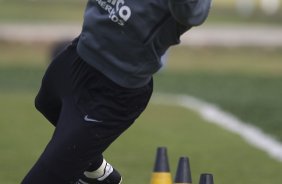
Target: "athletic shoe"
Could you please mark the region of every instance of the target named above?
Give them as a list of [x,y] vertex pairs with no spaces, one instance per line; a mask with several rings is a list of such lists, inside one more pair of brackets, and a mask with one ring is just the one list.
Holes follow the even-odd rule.
[[95,179],[86,177],[87,176],[83,176],[83,178],[79,179],[79,181],[75,184],[121,184],[122,182],[122,178],[118,171],[114,169],[111,165],[107,163],[107,166],[106,166],[104,175],[99,178]]

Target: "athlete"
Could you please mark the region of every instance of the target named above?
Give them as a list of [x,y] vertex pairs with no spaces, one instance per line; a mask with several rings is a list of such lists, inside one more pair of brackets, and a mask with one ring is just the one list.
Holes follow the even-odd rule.
[[208,16],[211,0],[89,0],[85,11],[83,27],[80,35],[68,46],[54,58],[44,75],[40,89],[35,101],[35,107],[56,127],[53,136],[38,160],[23,180],[22,184],[118,184],[122,182],[122,177],[105,159],[102,154],[114,140],[122,134],[136,119],[146,107],[153,91],[153,82],[152,75],[158,71],[162,65],[161,58],[170,46],[178,44],[180,36],[194,26],[202,24]]

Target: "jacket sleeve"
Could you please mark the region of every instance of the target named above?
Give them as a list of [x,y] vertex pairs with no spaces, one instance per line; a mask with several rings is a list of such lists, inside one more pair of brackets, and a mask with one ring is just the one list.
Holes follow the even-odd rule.
[[170,11],[173,17],[180,23],[186,26],[197,26],[203,23],[206,19],[209,13],[210,8],[211,4],[211,0],[169,0],[169,5]]

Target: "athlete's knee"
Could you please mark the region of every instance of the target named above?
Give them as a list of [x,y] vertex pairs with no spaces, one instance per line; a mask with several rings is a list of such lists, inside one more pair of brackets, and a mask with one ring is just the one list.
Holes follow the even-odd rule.
[[55,126],[56,126],[60,114],[61,108],[60,102],[48,101],[40,96],[41,95],[37,95],[34,102],[35,108],[51,123]]
[[34,102],[35,108],[40,112],[45,115],[46,114],[48,114],[48,112],[50,109],[51,103],[46,100],[47,99],[41,98],[43,97],[39,94],[38,94],[35,99]]
[[42,109],[44,109],[44,105],[42,99],[38,96],[40,95],[37,95],[34,101],[34,105],[37,110],[41,112],[45,110]]

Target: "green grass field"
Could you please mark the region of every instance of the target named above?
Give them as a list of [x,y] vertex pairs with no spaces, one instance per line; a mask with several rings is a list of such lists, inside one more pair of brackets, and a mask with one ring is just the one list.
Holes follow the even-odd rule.
[[[171,106],[158,106],[151,104],[144,114],[129,131],[124,134],[105,154],[113,164],[117,166],[124,176],[124,183],[134,183],[138,184],[149,183],[154,161],[156,147],[166,145],[169,150],[169,155],[172,173],[175,173],[176,164],[179,156],[188,155],[190,159],[194,183],[198,180],[198,175],[203,172],[210,172],[214,174],[216,183],[240,183],[244,184],[253,183],[261,184],[266,183],[279,183],[282,178],[280,174],[282,169],[282,165],[271,159],[262,152],[252,148],[243,141],[237,136],[229,133],[213,125],[207,123],[202,120],[194,113],[178,107]],[[1,116],[1,122],[4,117],[7,120],[1,124],[1,129],[5,133],[1,135],[0,183],[17,184],[38,156],[44,147],[52,133],[52,129],[48,124],[33,108],[33,95],[27,94],[7,94],[1,96],[1,100],[6,106],[6,110],[2,111],[4,116]],[[17,111],[17,116],[10,117],[15,114],[13,113]]]
[[[132,128],[116,141],[106,153],[108,160],[124,174],[124,184],[143,184],[149,182],[154,162],[156,146],[168,146],[172,173],[174,174],[179,156],[188,155],[190,159],[194,183],[198,182],[199,173],[208,172],[214,173],[216,184],[233,183],[248,184],[281,183],[282,164],[272,159],[263,152],[253,148],[239,137],[203,120],[194,112],[175,106],[164,106],[151,103],[148,108]],[[155,77],[155,93],[162,92],[177,94],[189,94],[219,105],[225,110],[231,112],[243,120],[251,123],[282,140],[281,105],[282,53],[280,49],[261,49],[241,48],[237,49],[176,47],[169,52],[169,61],[167,67]],[[11,184],[17,184],[36,160],[51,136],[53,129],[43,117],[33,108],[33,100],[48,61],[48,47],[38,45],[0,44],[0,101],[2,105],[0,109],[1,113],[0,120],[0,183]]]
[[[226,110],[236,115],[245,121],[254,124],[270,134],[274,135],[278,139],[282,142],[282,130],[281,126],[282,122],[281,114],[282,104],[282,99],[279,94],[282,94],[282,54],[281,49],[275,49],[271,50],[245,48],[237,49],[190,49],[185,47],[172,50],[169,64],[168,65],[168,71],[162,74],[158,77],[159,81],[157,83],[159,90],[175,93],[187,93],[204,99],[219,105]],[[188,60],[183,58],[190,58]],[[178,85],[180,83],[183,85]]]

